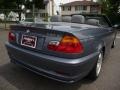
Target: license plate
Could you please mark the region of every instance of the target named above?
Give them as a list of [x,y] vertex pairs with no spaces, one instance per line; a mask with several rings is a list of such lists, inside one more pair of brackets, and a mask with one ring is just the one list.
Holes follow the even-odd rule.
[[37,37],[33,36],[23,35],[21,41],[21,45],[32,48],[36,48]]

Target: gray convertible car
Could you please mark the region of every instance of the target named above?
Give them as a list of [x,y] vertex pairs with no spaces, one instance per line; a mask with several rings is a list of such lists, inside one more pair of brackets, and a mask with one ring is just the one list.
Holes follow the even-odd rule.
[[81,14],[83,15],[60,16],[52,16],[50,22],[26,23],[22,23],[18,25],[15,25],[11,26],[11,29],[8,36],[8,41],[6,44],[7,50],[12,63],[19,65],[40,75],[59,81],[67,83],[72,83],[77,81],[87,76],[91,78],[89,79],[95,80],[97,79],[100,73],[104,58],[107,56],[111,48],[114,48],[115,44],[115,40],[117,31],[117,25],[113,26],[108,18],[104,15],[86,14]]

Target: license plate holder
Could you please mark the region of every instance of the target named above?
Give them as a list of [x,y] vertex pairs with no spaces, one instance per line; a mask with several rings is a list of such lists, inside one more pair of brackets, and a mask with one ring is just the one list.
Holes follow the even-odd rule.
[[22,35],[21,44],[23,46],[29,47],[32,48],[36,48],[37,38],[36,36],[24,35]]

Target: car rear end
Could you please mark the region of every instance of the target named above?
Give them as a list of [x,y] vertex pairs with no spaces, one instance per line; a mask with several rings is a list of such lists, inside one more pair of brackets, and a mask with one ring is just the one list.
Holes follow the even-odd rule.
[[86,47],[85,42],[84,40],[81,40],[73,34],[68,32],[53,30],[42,28],[33,27],[29,26],[23,26],[17,25],[19,26],[11,26],[11,30],[9,33],[8,40],[9,40],[6,44],[7,49],[12,63],[13,63],[17,64],[34,72],[43,76],[45,76],[55,80],[64,82],[71,83],[77,81],[87,75],[90,71],[96,62],[98,53],[92,53],[88,55],[85,55],[86,51]]

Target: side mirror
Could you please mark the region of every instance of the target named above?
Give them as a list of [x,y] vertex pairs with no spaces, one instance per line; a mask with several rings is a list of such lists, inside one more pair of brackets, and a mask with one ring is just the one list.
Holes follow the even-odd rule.
[[119,30],[120,30],[120,24],[116,24],[112,27]]

